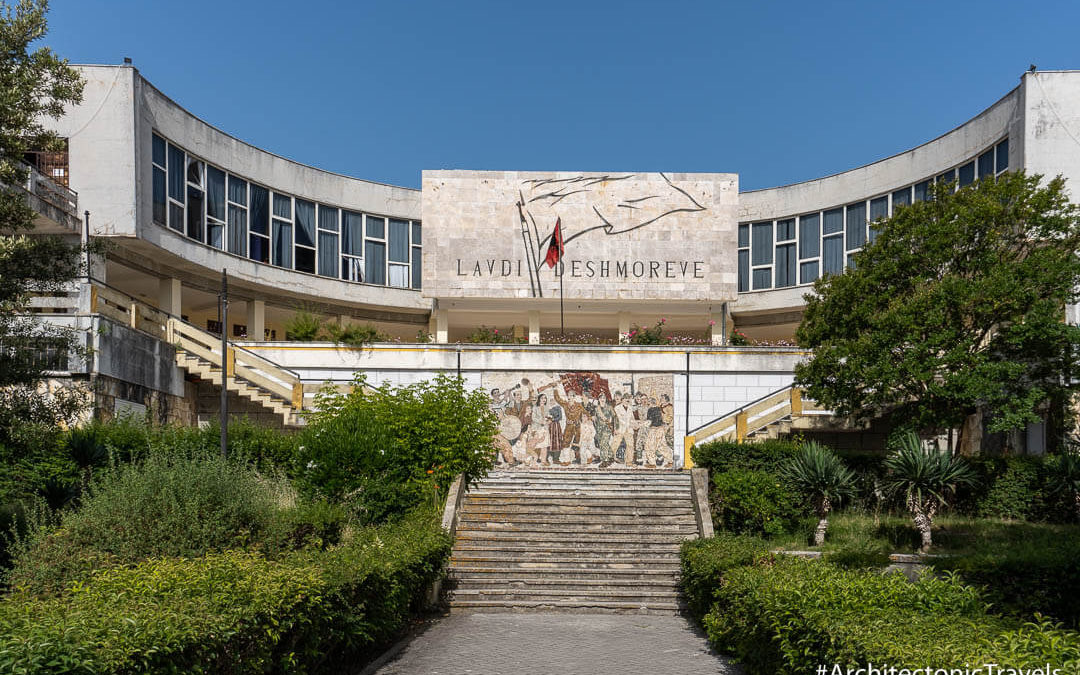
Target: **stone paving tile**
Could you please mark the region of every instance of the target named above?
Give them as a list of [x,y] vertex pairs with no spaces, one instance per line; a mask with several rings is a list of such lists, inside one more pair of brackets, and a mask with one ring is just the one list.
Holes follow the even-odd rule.
[[445,616],[411,639],[397,655],[375,671],[375,675],[606,675],[649,675],[669,673],[683,675],[738,674],[742,671],[711,651],[705,639],[687,618],[679,616],[531,613],[466,613]]

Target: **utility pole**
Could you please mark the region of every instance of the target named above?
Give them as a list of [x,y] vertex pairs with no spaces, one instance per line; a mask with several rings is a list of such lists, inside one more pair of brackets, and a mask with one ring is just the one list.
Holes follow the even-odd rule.
[[221,291],[219,297],[219,311],[221,335],[221,374],[220,425],[220,446],[223,459],[228,457],[227,443],[228,435],[228,402],[227,398],[228,358],[228,341],[227,332],[228,318],[227,271],[223,267],[221,282]]

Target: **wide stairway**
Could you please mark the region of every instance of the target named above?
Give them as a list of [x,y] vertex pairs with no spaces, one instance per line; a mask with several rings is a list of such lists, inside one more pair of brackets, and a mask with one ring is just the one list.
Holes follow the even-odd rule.
[[460,515],[450,567],[448,600],[452,611],[544,611],[646,613],[674,613],[679,610],[678,583],[680,541],[698,536],[689,472],[624,471],[612,472],[556,470],[495,472],[466,494]]

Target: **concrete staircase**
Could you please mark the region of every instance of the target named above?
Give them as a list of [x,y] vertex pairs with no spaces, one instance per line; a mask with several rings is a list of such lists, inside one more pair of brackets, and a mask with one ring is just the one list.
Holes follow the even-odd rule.
[[218,387],[225,386],[228,391],[255,403],[281,417],[285,427],[298,427],[304,423],[301,413],[304,401],[304,386],[296,374],[246,350],[230,345],[223,356],[219,337],[170,317],[166,324],[166,340],[175,346],[175,357],[177,365],[187,372]]
[[459,517],[450,570],[448,601],[452,611],[546,611],[671,614],[679,611],[678,582],[680,541],[698,536],[689,472],[610,472],[553,470],[495,472],[466,494]]

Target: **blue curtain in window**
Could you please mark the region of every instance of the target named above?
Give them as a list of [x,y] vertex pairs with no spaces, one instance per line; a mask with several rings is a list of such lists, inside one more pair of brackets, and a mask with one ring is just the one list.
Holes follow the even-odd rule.
[[390,262],[409,263],[409,223],[405,221],[391,219],[389,222],[389,258]]
[[824,263],[823,267],[824,273],[831,274],[839,273],[843,271],[844,263],[844,243],[842,235],[823,238],[824,257]]
[[296,245],[300,246],[315,247],[315,203],[304,201],[305,200],[295,199],[295,218],[296,228],[295,233]]
[[222,222],[225,220],[225,173],[219,169],[208,165],[207,170],[207,183],[208,215]]
[[250,231],[259,234],[269,234],[269,191],[265,188],[255,185],[251,185],[250,196],[251,196],[250,217]]
[[331,232],[319,231],[318,266],[318,274],[323,276],[338,277],[338,234]]
[[272,238],[273,264],[281,267],[288,268],[292,268],[292,226],[288,222],[274,219],[272,226]]
[[365,282],[373,284],[386,285],[386,259],[385,244],[379,242],[367,241],[365,248]]
[[228,180],[229,200],[238,204],[247,205],[247,182],[234,176],[230,175]]
[[753,266],[768,264],[772,262],[772,240],[773,229],[771,221],[764,223],[754,223],[752,230],[752,254],[751,258]]
[[852,250],[860,248],[866,243],[866,231],[867,227],[866,210],[866,206],[865,201],[847,206],[847,219],[846,223],[847,231],[847,249]]
[[345,211],[343,212],[342,235],[342,253],[346,255],[362,256],[363,252],[363,218],[362,214]]
[[246,256],[247,230],[247,210],[241,206],[230,205],[228,211],[228,251],[237,255]]
[[799,256],[803,259],[817,257],[820,253],[820,215],[815,213],[799,217]]

